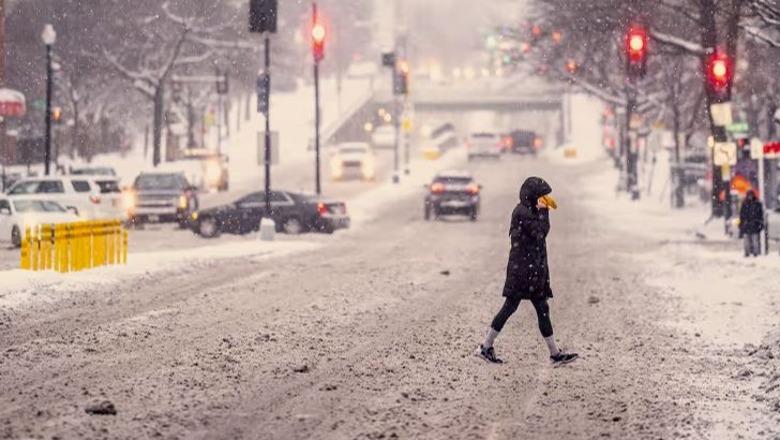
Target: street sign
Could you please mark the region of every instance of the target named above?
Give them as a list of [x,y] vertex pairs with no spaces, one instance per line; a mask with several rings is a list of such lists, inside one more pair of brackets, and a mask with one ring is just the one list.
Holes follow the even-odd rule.
[[771,142],[764,145],[763,152],[765,159],[774,159],[780,157],[780,142]]
[[0,88],[0,116],[5,117],[23,117],[26,111],[26,107],[25,96],[20,92],[12,89]]
[[760,140],[756,138],[752,138],[750,144],[751,159],[757,160],[764,158],[764,144]]
[[[279,161],[279,133],[275,131],[271,131],[271,158],[270,165],[278,165]],[[265,165],[265,131],[259,131],[257,135],[257,155],[258,165]]]
[[713,121],[716,126],[727,126],[733,123],[731,102],[726,102],[724,103],[718,103],[710,105],[710,112],[712,116]]
[[726,126],[726,130],[731,133],[747,133],[749,130],[749,124],[745,122],[736,122],[730,124]]
[[714,146],[713,155],[713,161],[715,166],[732,165],[736,165],[737,161],[737,145],[733,142],[716,142]]

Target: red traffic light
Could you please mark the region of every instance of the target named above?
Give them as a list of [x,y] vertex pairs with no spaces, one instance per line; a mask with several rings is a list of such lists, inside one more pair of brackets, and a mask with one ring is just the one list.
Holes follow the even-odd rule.
[[565,65],[565,67],[567,72],[572,75],[576,73],[579,67],[576,61],[572,59],[568,59]]
[[733,70],[731,61],[727,54],[721,51],[715,51],[709,58],[707,64],[707,73],[708,81],[714,92],[719,93],[726,93],[728,90],[731,82]]
[[316,23],[313,27],[311,32],[314,42],[317,43],[324,41],[326,34],[326,33],[325,29],[323,25],[319,23]]
[[647,52],[647,41],[648,37],[646,29],[641,26],[632,26],[629,30],[626,37],[626,49],[629,63],[637,65],[645,63]]
[[315,22],[312,27],[311,31],[312,43],[312,49],[314,58],[316,62],[322,61],[324,57],[326,30],[323,24],[319,22]]

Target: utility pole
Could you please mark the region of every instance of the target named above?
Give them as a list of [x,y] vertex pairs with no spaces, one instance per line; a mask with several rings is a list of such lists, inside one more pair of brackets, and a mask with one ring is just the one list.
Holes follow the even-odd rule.
[[638,177],[638,160],[639,154],[638,150],[637,131],[638,127],[633,127],[633,116],[637,106],[637,84],[639,79],[643,78],[646,72],[647,52],[648,35],[645,27],[634,23],[627,32],[625,45],[626,55],[626,112],[627,142],[625,151],[626,155],[627,188],[631,195],[632,200],[638,200],[640,196]]
[[320,131],[321,120],[319,64],[324,58],[324,54],[326,31],[324,25],[321,23],[317,6],[317,1],[312,1],[312,27],[311,31],[312,43],[313,66],[315,101],[315,190],[317,195],[321,195],[321,182]]
[[265,190],[265,208],[263,218],[260,225],[260,239],[266,241],[273,241],[276,227],[273,217],[271,202],[271,174],[270,170],[271,160],[270,102],[270,34],[277,31],[277,18],[278,4],[277,0],[250,0],[249,31],[264,35],[264,71],[257,79],[258,93],[258,111],[265,115],[264,152]]
[[46,24],[41,36],[46,48],[46,68],[47,72],[46,93],[45,128],[45,144],[44,159],[45,175],[50,175],[52,124],[52,109],[53,85],[52,47],[56,40],[56,32],[51,24]]

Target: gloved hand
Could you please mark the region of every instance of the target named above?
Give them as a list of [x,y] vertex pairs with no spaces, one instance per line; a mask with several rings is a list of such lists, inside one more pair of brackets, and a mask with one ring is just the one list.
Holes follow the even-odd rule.
[[546,195],[539,198],[538,203],[550,209],[557,209],[557,204],[554,198],[550,195]]

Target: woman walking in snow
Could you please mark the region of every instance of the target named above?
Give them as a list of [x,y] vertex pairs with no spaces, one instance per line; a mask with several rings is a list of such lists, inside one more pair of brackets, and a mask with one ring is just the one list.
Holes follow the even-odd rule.
[[550,185],[540,177],[530,177],[522,184],[519,195],[520,201],[513,211],[509,233],[511,245],[503,294],[505,302],[488,329],[484,342],[478,346],[475,354],[490,363],[504,363],[495,354],[493,346],[494,341],[508,319],[517,309],[522,299],[530,301],[535,308],[541,333],[549,349],[551,362],[556,365],[571,362],[579,356],[575,353],[566,353],[558,349],[554,338],[547,299],[552,297],[546,247],[546,237],[550,229],[549,210],[557,207],[553,198],[549,195],[552,191]]

